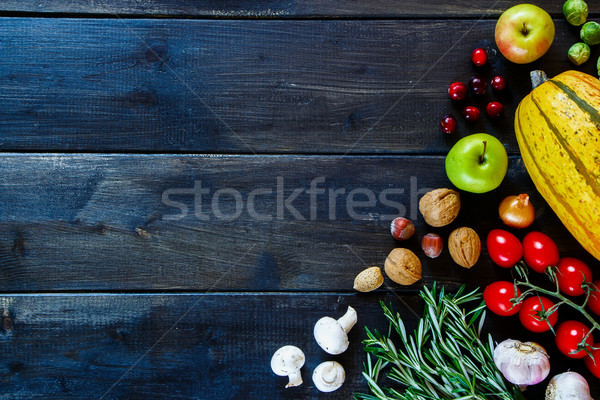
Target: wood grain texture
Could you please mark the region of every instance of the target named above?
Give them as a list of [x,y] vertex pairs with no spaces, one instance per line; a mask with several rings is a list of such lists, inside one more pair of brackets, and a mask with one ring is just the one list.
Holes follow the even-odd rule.
[[[366,382],[360,374],[366,358],[361,342],[366,337],[364,326],[387,333],[387,325],[379,305],[382,300],[400,313],[409,332],[416,328],[416,318],[421,315],[422,304],[416,295],[405,295],[400,298],[392,293],[377,292],[368,294],[233,294],[119,295],[109,294],[87,295],[20,295],[0,297],[3,327],[0,331],[0,380],[3,390],[0,399],[13,400],[48,399],[146,400],[189,399],[311,399],[324,398],[311,381],[312,370],[321,362],[334,359],[344,366],[347,376],[344,386],[326,397],[349,400],[353,392],[367,392]],[[343,355],[331,356],[322,351],[312,337],[314,323],[323,316],[341,317],[349,305],[357,309],[358,323],[349,333],[350,347]],[[307,360],[302,372],[304,383],[300,387],[284,389],[287,379],[273,374],[269,365],[272,354],[280,347],[289,344],[296,345],[304,351]],[[516,317],[507,318],[488,316],[486,330],[492,331],[495,340],[532,338],[519,326]],[[552,361],[552,375],[562,372],[565,358],[556,351],[549,335],[536,335],[536,340],[548,348]],[[580,360],[571,361],[568,368],[586,375],[594,395],[598,392],[598,381],[588,373]],[[543,398],[543,385],[528,388],[526,395],[530,400]]]
[[[464,104],[452,103],[446,94],[449,82],[469,79],[475,71],[468,57],[476,45],[490,48],[492,65],[478,72],[489,80],[495,73],[509,76],[509,92],[501,96],[490,95],[468,101],[483,108],[491,98],[499,98],[506,106],[505,116],[499,122],[483,117],[479,123],[467,126],[459,117],[459,135],[486,130],[501,137],[512,154],[518,150],[512,132],[512,115],[519,100],[529,91],[528,72],[531,68],[545,68],[550,76],[572,67],[566,57],[568,47],[577,39],[577,32],[561,19],[556,20],[558,34],[550,52],[534,65],[521,66],[505,64],[493,45],[494,21],[459,20],[437,21],[409,20],[323,21],[191,20],[59,19],[5,18],[0,26],[0,145],[3,150],[33,151],[269,153],[438,153],[447,151],[447,140],[438,127],[441,117],[449,112],[459,115]],[[580,69],[593,74],[595,66],[590,61]]]
[[[358,0],[350,0],[342,2],[311,0],[271,0],[267,1],[211,0],[192,0],[188,1],[168,0],[144,1],[118,0],[97,0],[90,2],[71,0],[47,0],[43,2],[28,0],[5,0],[0,3],[0,12],[66,13],[134,15],[154,16],[219,17],[265,17],[269,18],[314,17],[435,17],[441,18],[454,17],[497,17],[506,9],[519,3],[507,0],[493,1],[488,0],[479,2],[426,0],[422,1],[411,0],[407,1],[380,0],[366,2]],[[561,14],[562,3],[548,0],[541,0],[535,3],[557,17]],[[594,2],[589,2],[593,12],[595,7]]]
[[[428,189],[450,186],[444,171],[444,157],[402,156],[373,157],[293,156],[255,156],[43,155],[5,154],[0,159],[0,282],[1,292],[73,290],[316,290],[351,290],[353,279],[360,270],[372,265],[382,266],[389,251],[399,245],[389,234],[389,223],[396,216],[403,215],[415,221],[418,234],[405,244],[422,256],[424,283],[439,280],[455,288],[464,281],[487,283],[494,279],[497,271],[484,252],[478,267],[468,270],[455,266],[446,251],[439,259],[429,260],[421,255],[419,239],[429,231],[417,210],[419,197]],[[587,257],[534,189],[519,158],[512,158],[509,173],[500,189],[484,195],[463,194],[463,206],[459,218],[447,228],[434,230],[446,235],[453,229],[464,224],[474,227],[484,239],[490,229],[501,226],[496,210],[501,198],[510,193],[530,193],[538,214],[535,227],[556,238],[565,254]],[[596,268],[598,263],[586,258]]]

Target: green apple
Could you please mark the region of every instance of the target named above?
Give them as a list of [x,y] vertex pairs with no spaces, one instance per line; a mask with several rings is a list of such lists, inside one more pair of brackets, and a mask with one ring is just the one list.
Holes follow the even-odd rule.
[[508,157],[505,148],[499,140],[489,134],[483,133],[477,133],[465,137],[461,139],[452,147],[447,156],[445,162],[446,173],[451,182],[458,188],[465,191],[476,193],[482,193],[490,191],[498,187],[502,181],[506,174],[508,165]]
[[531,4],[519,4],[508,9],[501,15],[497,22],[495,30],[495,37],[496,43],[501,53],[510,61],[519,64],[525,64],[535,61],[547,52],[553,42],[555,34],[555,27],[551,17],[546,11],[539,7]]

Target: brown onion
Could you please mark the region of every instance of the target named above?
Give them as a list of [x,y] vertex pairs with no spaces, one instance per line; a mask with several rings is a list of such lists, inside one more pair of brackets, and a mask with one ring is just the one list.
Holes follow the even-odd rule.
[[529,200],[529,196],[526,194],[521,194],[517,196],[508,196],[499,204],[499,215],[503,222],[507,225],[514,228],[525,228],[529,226],[533,223],[535,216],[535,211]]

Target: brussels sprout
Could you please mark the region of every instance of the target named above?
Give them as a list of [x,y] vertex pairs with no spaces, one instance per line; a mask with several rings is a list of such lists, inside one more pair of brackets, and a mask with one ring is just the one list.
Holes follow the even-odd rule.
[[597,62],[597,70],[599,78],[600,78],[600,56]]
[[582,26],[580,34],[582,41],[589,45],[595,45],[600,43],[600,24],[591,20],[590,22],[587,22]]
[[590,48],[586,43],[579,42],[571,46],[568,52],[568,57],[570,61],[574,64],[578,66],[582,64],[588,60],[590,56]]
[[567,0],[564,4],[562,10],[566,18],[567,22],[575,26],[579,26],[586,22],[588,15],[588,7],[586,3],[582,0]]

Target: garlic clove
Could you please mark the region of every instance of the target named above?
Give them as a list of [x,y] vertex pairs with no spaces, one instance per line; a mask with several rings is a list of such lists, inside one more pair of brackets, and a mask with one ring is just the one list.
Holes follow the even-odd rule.
[[540,345],[534,342],[521,342],[517,340],[507,339],[499,344],[494,350],[494,362],[505,378],[512,383],[523,387],[536,384],[544,380],[548,375],[550,371],[549,357],[545,349]]

